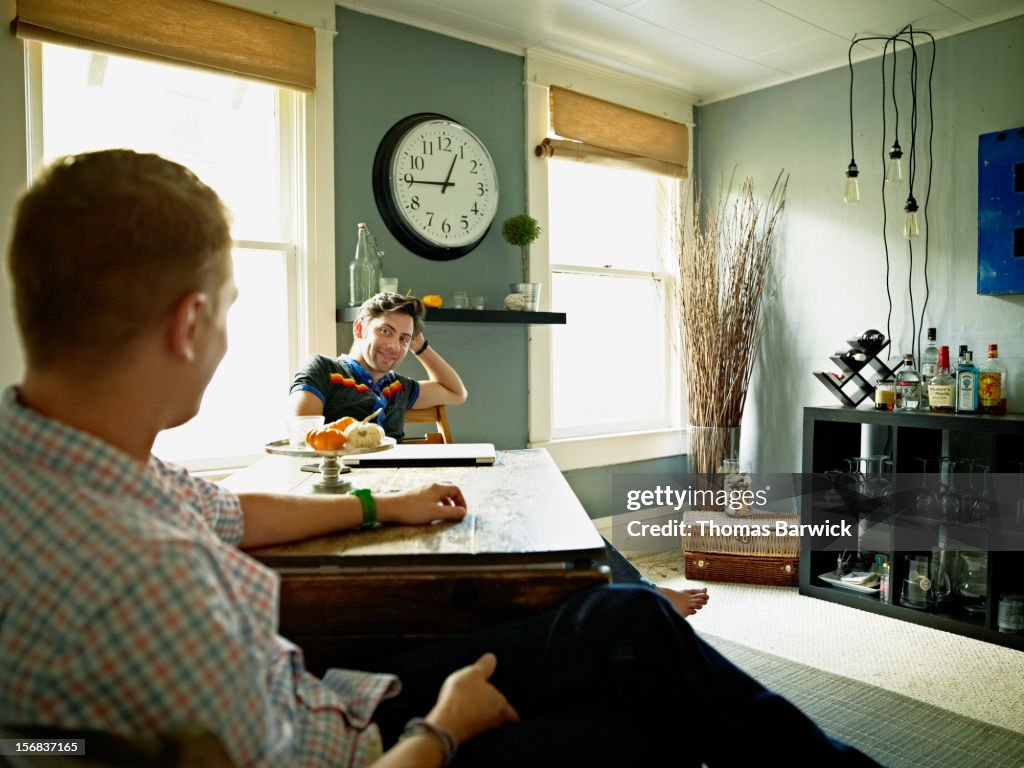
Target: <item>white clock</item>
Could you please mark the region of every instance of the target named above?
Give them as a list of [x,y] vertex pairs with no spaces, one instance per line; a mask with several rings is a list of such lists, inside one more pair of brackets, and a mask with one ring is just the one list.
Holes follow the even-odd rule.
[[450,260],[469,253],[483,240],[497,212],[498,198],[498,182],[493,160],[481,140],[464,126],[446,116],[430,113],[420,113],[404,118],[388,130],[378,147],[373,166],[373,187],[376,205],[387,227],[400,242],[415,253],[436,260]]

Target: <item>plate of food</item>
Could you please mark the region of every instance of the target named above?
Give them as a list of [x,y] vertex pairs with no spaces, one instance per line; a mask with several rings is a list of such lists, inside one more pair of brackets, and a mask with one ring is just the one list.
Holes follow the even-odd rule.
[[288,439],[277,440],[265,444],[265,451],[270,454],[300,457],[337,457],[381,451],[391,449],[397,445],[396,439],[388,436],[383,436],[377,445],[362,447],[352,447],[346,446],[342,448],[333,450],[320,450],[312,448],[308,444],[304,447],[293,446]]
[[304,457],[336,457],[387,450],[395,446],[398,442],[393,438],[385,435],[383,428],[371,421],[380,413],[379,409],[360,421],[350,417],[345,417],[307,432],[304,446],[293,445],[288,439],[272,441],[265,445],[266,451],[271,454]]

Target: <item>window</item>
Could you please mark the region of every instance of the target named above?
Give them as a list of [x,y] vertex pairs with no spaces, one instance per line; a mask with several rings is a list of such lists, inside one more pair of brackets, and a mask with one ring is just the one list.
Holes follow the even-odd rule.
[[29,43],[30,131],[34,166],[65,154],[119,146],[156,153],[186,165],[217,191],[233,214],[234,264],[240,295],[229,316],[229,349],[206,394],[199,414],[191,422],[159,435],[153,451],[159,456],[198,469],[236,465],[261,453],[263,443],[284,431],[288,385],[302,355],[298,314],[300,287],[297,276],[305,273],[298,263],[298,184],[295,176],[301,147],[294,126],[299,125],[305,97],[285,89],[215,73],[48,44]]
[[549,235],[548,242],[552,306],[567,313],[568,324],[551,329],[551,437],[555,439],[669,428],[677,424],[679,376],[671,330],[671,280],[667,266],[678,181],[646,172],[555,158],[547,163]]

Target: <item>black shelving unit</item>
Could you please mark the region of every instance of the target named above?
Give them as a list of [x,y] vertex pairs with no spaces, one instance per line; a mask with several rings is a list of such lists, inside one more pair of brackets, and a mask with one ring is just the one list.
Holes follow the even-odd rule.
[[[998,631],[999,600],[1003,595],[1024,594],[1024,528],[1014,516],[1020,468],[1015,462],[1024,461],[1024,413],[999,416],[887,411],[834,406],[803,409],[803,487],[799,505],[802,524],[848,521],[854,538],[836,539],[834,544],[804,536],[801,541],[799,590],[802,594],[1018,649],[1024,650],[1024,634]],[[946,521],[939,515],[920,515],[914,505],[922,477],[921,459],[942,456],[976,460],[1004,480],[994,498],[998,502],[987,519]],[[901,584],[909,575],[908,557],[931,555],[932,548],[956,542],[951,557],[958,558],[961,552],[984,557],[987,567],[985,598],[981,604],[970,605],[956,594],[941,604],[919,609],[901,604]],[[852,484],[836,488],[835,477],[823,473],[843,469],[845,458],[861,456],[863,432],[870,431],[869,437],[893,463],[893,482],[886,501],[860,494]],[[834,573],[838,555],[859,553],[867,564],[880,554],[890,563],[890,596],[887,602],[877,593],[852,591],[835,586],[819,578]],[[967,489],[972,477],[967,470],[957,477],[960,491]]]
[[[426,321],[433,323],[477,323],[500,324],[566,324],[566,314],[554,312],[499,310],[452,309],[451,308],[427,308]],[[336,310],[336,322],[352,322],[357,318],[359,307],[345,307]]]

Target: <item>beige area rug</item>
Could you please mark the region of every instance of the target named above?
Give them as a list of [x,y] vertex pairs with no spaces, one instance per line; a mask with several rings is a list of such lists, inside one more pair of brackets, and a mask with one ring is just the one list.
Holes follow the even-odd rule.
[[690,619],[696,630],[901,694],[959,714],[1019,732],[1024,732],[1024,652],[800,595],[796,587],[778,587],[690,581],[683,576],[682,551],[663,553],[622,553],[651,581],[670,588],[708,587],[711,598],[707,606]]

